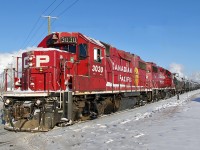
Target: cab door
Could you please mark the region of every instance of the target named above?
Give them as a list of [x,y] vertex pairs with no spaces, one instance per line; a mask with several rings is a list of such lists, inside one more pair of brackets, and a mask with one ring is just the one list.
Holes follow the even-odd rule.
[[87,42],[83,42],[78,45],[78,63],[76,63],[76,69],[74,78],[74,82],[75,86],[74,85],[75,91],[84,92],[89,91],[90,87],[89,80],[90,80],[89,67],[89,58],[90,60],[88,49],[88,44],[85,43]]
[[105,69],[106,71],[105,66],[106,61],[105,54],[105,48],[101,47],[94,46],[92,49],[91,54],[91,86],[93,89],[94,90],[106,90],[106,86],[105,73]]

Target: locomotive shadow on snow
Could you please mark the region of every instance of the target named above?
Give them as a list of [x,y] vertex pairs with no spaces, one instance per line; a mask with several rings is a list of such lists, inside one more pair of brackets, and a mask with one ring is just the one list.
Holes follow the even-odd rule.
[[191,101],[200,102],[200,98],[197,98]]

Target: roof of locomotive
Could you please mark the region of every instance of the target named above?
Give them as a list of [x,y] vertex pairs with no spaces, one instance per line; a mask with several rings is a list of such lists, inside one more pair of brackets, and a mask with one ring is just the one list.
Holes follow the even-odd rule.
[[83,36],[89,41],[90,41],[90,42],[105,48],[105,47],[101,42],[101,41],[95,39],[87,36],[83,34],[79,33],[79,34]]
[[55,32],[51,34],[46,36],[38,45],[38,47],[44,47],[44,44],[45,46],[47,40],[53,37],[53,35],[57,34],[55,35],[59,36],[59,38],[66,36],[76,36],[76,37],[80,36],[84,38],[86,40],[101,47],[102,47],[106,48],[105,47],[100,41],[93,38],[87,36],[79,32]]
[[[135,54],[133,54],[124,50],[121,50],[117,48],[112,45],[90,37],[83,34],[79,32],[55,32],[51,34],[46,36],[40,43],[38,46],[38,48],[40,47],[47,48],[46,41],[50,38],[54,37],[52,36],[56,34],[58,37],[59,35],[59,38],[66,36],[74,36],[78,37],[79,36],[92,43],[101,47],[106,48],[106,46],[107,46],[111,47],[111,51],[113,51],[115,53],[117,49],[117,53],[121,56],[127,57],[131,58],[131,54],[134,57],[136,57],[140,59],[141,59],[140,56],[139,56]],[[45,44],[46,46],[44,46]]]

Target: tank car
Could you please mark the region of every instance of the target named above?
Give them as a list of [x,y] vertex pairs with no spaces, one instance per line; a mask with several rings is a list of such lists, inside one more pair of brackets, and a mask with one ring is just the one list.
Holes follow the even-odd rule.
[[[176,93],[177,94],[181,94],[185,92],[186,88],[186,84],[187,84],[184,79],[183,77],[180,77],[176,74],[174,74],[173,81],[175,85]],[[188,85],[189,87],[189,84]]]

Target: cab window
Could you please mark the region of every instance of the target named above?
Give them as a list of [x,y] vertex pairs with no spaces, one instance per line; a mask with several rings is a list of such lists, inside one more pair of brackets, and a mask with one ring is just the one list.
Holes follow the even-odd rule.
[[79,59],[86,59],[87,57],[87,44],[79,44]]
[[101,62],[101,50],[96,48],[94,48],[94,61],[99,62]]
[[75,44],[71,44],[69,45],[64,45],[62,49],[71,53],[76,53],[76,45]]

